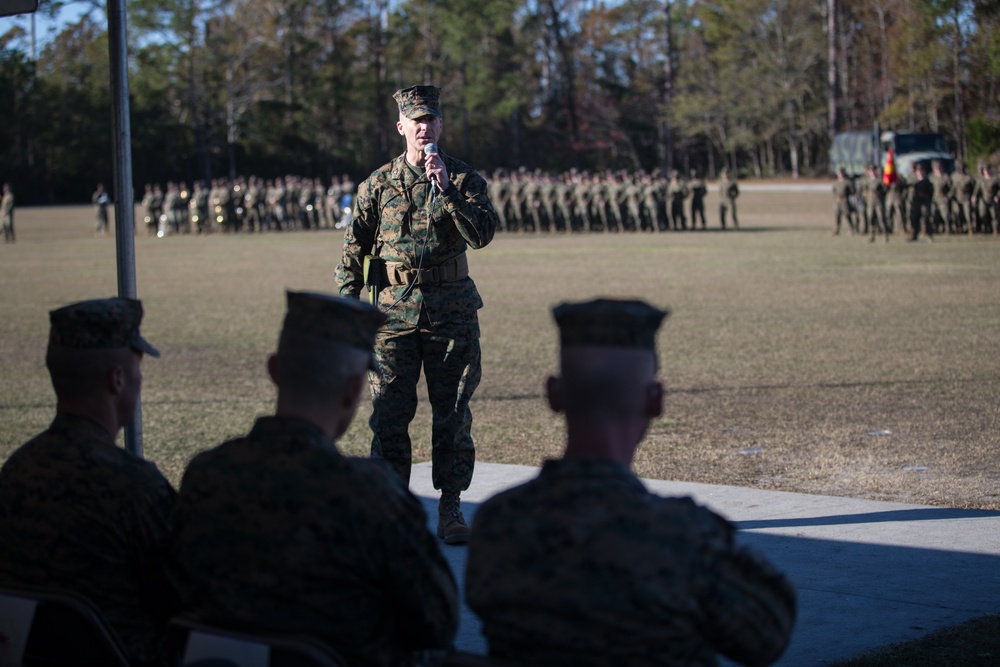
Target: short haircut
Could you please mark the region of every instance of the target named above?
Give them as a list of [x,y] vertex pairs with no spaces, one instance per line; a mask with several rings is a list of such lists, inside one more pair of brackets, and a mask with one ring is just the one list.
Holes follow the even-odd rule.
[[352,377],[367,372],[370,354],[362,349],[342,343],[308,337],[291,336],[286,334],[279,342],[275,380],[280,390],[296,395],[311,395],[322,400],[333,398],[344,391]]
[[657,364],[655,352],[646,349],[625,347],[572,346],[563,348],[561,352],[561,377],[565,412],[570,416],[619,417],[631,416],[642,410],[648,386],[655,378]]
[[108,373],[117,366],[128,367],[133,354],[141,354],[128,348],[78,349],[54,345],[49,345],[46,355],[46,363],[56,395],[60,398],[80,397],[93,392],[102,391]]

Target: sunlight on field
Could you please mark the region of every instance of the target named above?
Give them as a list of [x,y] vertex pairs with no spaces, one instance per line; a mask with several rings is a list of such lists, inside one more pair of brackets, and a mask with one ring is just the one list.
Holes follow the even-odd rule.
[[[939,238],[935,244],[869,243],[861,237],[829,237],[833,216],[828,192],[747,192],[740,198],[742,231],[651,234],[501,235],[486,249],[470,253],[471,270],[487,304],[481,315],[485,376],[473,404],[479,460],[535,465],[561,451],[562,428],[540,399],[545,374],[555,371],[556,332],[549,311],[557,302],[603,296],[636,297],[673,308],[660,336],[662,374],[668,390],[666,415],[652,427],[635,465],[643,476],[1000,510],[998,443],[1000,356],[994,351],[1000,336],[1000,244],[992,238]],[[146,306],[145,335],[164,352],[161,359],[146,359],[143,409],[146,452],[175,483],[192,454],[248,429],[255,416],[271,411],[274,395],[263,366],[278,337],[286,288],[332,290],[332,273],[340,255],[341,233],[325,231],[260,235],[136,237],[138,291]],[[0,299],[4,315],[0,330],[0,460],[51,420],[53,399],[43,364],[48,310],[69,302],[116,293],[114,239],[92,237],[93,211],[86,207],[18,210],[18,244],[0,246]],[[365,454],[368,445],[367,410],[365,406],[340,444],[348,453]],[[412,430],[418,459],[429,458],[429,412],[423,400]]]

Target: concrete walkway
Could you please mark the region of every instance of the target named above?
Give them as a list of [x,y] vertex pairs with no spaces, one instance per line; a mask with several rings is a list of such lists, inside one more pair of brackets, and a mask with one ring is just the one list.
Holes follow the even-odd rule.
[[[688,495],[734,522],[740,528],[738,539],[762,552],[791,578],[799,592],[799,613],[793,640],[778,666],[820,665],[886,644],[918,638],[935,629],[991,613],[1000,613],[1000,512],[955,509],[680,482],[645,480],[649,489],[661,495]],[[463,511],[470,524],[478,504],[497,492],[535,477],[536,467],[477,463],[471,488],[463,494]],[[410,489],[424,500],[432,530],[436,528],[437,493],[432,488],[430,463],[414,465]],[[465,651],[485,654],[486,646],[477,617],[463,605],[457,647]],[[442,547],[462,586],[467,553],[466,547]]]

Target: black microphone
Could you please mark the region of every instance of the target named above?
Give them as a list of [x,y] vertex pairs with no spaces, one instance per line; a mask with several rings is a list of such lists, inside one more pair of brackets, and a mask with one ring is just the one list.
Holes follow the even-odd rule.
[[[438,146],[434,143],[427,143],[423,149],[425,156],[438,155],[439,151]],[[436,179],[431,178],[432,189],[435,194],[441,189]]]

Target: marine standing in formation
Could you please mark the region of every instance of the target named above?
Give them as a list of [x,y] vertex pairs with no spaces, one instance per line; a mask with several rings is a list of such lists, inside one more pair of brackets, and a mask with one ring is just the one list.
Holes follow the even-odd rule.
[[721,228],[725,231],[726,225],[727,211],[731,211],[732,215],[734,229],[739,229],[739,224],[737,215],[736,200],[739,195],[739,189],[738,184],[735,178],[730,178],[730,173],[728,168],[722,168],[719,185],[720,207],[720,220]]
[[837,178],[832,187],[835,207],[835,222],[834,235],[840,235],[842,220],[846,218],[852,235],[858,232],[857,213],[852,202],[855,192],[854,184],[846,175],[844,169],[838,169]]
[[476,513],[466,572],[466,599],[481,619],[490,654],[511,664],[650,667],[663,665],[708,666],[717,664],[716,652],[743,664],[768,665],[781,655],[790,639],[796,613],[796,593],[786,578],[758,554],[736,543],[734,526],[689,498],[665,498],[650,493],[630,469],[636,449],[651,421],[663,413],[663,385],[657,380],[656,333],[667,312],[637,301],[599,300],[585,303],[564,304],[553,310],[560,334],[560,376],[547,378],[545,390],[550,409],[565,416],[566,446],[563,459],[546,461],[536,479],[488,499]]
[[[467,248],[480,249],[492,241],[499,221],[487,195],[487,182],[470,166],[436,149],[443,127],[438,87],[420,84],[394,93],[400,111],[396,129],[405,140],[406,152],[372,173],[359,187],[354,216],[345,233],[343,257],[334,275],[341,295],[361,299],[367,284],[374,287],[376,303],[389,318],[376,335],[377,370],[370,374],[372,394],[372,457],[385,459],[406,483],[411,475],[411,442],[408,430],[417,408],[417,383],[423,368],[432,410],[432,476],[434,488],[441,490],[437,532],[449,545],[468,541],[469,529],[460,510],[460,493],[470,485],[476,456],[471,431],[472,415],[469,403],[481,379],[480,332],[477,311],[484,305],[468,270]],[[369,270],[366,281],[366,255]]]
[[700,216],[701,222],[701,229],[706,229],[706,224],[704,204],[704,199],[707,194],[707,187],[703,179],[701,179],[696,170],[691,170],[691,178],[688,185],[691,193],[691,229],[697,228],[697,221]]
[[869,164],[866,168],[866,176],[862,184],[862,191],[864,199],[865,213],[865,230],[870,234],[869,241],[874,242],[878,233],[882,233],[885,242],[889,242],[889,227],[886,220],[885,205],[886,188],[878,168]]
[[672,229],[676,231],[686,229],[686,221],[684,211],[684,201],[690,193],[687,186],[680,178],[679,174],[675,171],[672,175],[668,188],[667,193],[670,204],[670,216]]
[[933,188],[933,195],[931,209],[931,224],[935,231],[950,234],[954,231],[951,209],[951,202],[953,191],[951,179],[945,171],[942,163],[938,160],[934,160],[932,164],[932,171],[929,180]]
[[4,183],[2,187],[2,198],[0,198],[0,222],[2,222],[2,231],[5,243],[14,243],[16,239],[14,221],[14,213],[15,199],[11,187],[8,183]]
[[102,236],[106,233],[109,224],[108,215],[108,207],[111,202],[110,198],[104,188],[103,184],[99,183],[96,190],[92,196],[92,203],[96,208],[96,220],[95,235]]
[[934,229],[934,222],[932,212],[932,205],[934,194],[934,185],[927,177],[924,166],[918,163],[914,168],[914,182],[909,186],[910,196],[909,206],[911,235],[908,241],[916,241],[923,226],[928,241],[933,241]]
[[976,184],[975,179],[968,174],[968,170],[964,163],[959,162],[954,173],[951,177],[955,205],[952,210],[955,219],[954,224],[956,231],[964,229],[970,235],[975,232],[976,224],[976,216],[973,204],[973,196],[975,192]]
[[974,196],[974,201],[979,221],[979,225],[982,232],[987,233],[991,232],[995,235],[1000,235],[1000,177],[993,175],[991,166],[985,163],[980,170],[980,175],[976,182],[976,188]]

